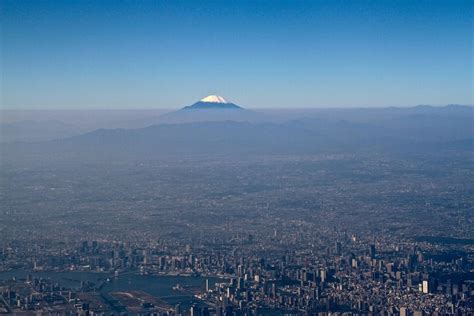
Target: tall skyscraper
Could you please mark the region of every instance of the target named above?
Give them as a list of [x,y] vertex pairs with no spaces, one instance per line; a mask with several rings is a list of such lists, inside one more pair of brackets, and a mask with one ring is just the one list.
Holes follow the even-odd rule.
[[194,303],[190,309],[190,316],[200,316],[200,311],[199,307],[195,304]]
[[335,254],[339,256],[342,255],[342,246],[341,242],[337,241],[335,245]]
[[369,253],[371,258],[375,258],[376,254],[376,249],[374,244],[371,244],[370,246]]

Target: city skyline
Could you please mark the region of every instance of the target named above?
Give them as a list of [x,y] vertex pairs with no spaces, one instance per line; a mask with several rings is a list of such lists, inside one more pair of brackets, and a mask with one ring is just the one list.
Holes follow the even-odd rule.
[[462,0],[213,0],[0,0],[0,315],[42,315],[101,316],[126,315],[161,316],[474,316],[474,120],[472,50],[472,1]]

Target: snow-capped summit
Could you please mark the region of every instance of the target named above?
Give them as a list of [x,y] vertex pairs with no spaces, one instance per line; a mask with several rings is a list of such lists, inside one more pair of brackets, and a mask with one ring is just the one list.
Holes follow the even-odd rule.
[[240,109],[242,108],[233,103],[229,102],[224,98],[222,96],[214,95],[210,95],[189,106],[188,106],[183,109],[199,109],[204,110],[204,109],[208,110],[213,109]]
[[228,103],[225,98],[222,97],[217,95],[210,95],[206,97],[201,99],[200,102],[204,102],[219,103]]

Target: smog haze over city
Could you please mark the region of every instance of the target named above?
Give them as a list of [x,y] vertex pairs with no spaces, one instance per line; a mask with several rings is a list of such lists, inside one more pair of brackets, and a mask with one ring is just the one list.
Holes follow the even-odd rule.
[[0,315],[155,315],[160,316],[355,315],[474,315],[474,186],[473,1],[456,0],[408,1],[330,0],[178,1],[0,0]]

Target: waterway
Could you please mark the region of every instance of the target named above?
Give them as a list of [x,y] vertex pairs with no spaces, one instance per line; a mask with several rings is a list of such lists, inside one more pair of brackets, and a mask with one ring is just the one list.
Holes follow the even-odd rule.
[[[185,288],[189,287],[196,288],[205,289],[205,277],[181,276],[169,276],[141,275],[137,273],[128,273],[114,278],[110,273],[92,272],[76,272],[68,271],[64,272],[48,271],[35,271],[35,272],[19,269],[19,270],[0,272],[0,280],[8,280],[13,278],[20,279],[26,279],[29,273],[35,278],[49,279],[53,283],[57,283],[66,288],[75,289],[80,288],[81,282],[86,281],[92,282],[97,286],[103,284],[100,290],[101,293],[108,294],[112,292],[138,290],[143,291],[162,299],[172,305],[179,303],[186,307],[196,302],[196,300],[190,292],[173,290],[173,287],[178,284]],[[213,285],[217,282],[222,282],[222,280],[217,278],[209,278],[210,284]]]

